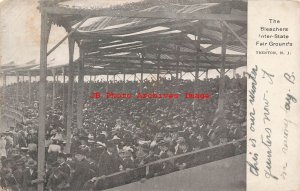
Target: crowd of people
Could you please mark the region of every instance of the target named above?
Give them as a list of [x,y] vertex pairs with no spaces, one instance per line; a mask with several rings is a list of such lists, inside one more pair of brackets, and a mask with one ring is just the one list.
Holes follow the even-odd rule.
[[[225,77],[224,100],[224,111],[218,111],[219,87],[219,78],[199,80],[196,85],[192,80],[179,80],[162,78],[159,83],[153,80],[145,80],[142,85],[136,81],[129,81],[125,83],[118,81],[93,81],[85,83],[85,95],[82,126],[77,126],[75,113],[73,118],[71,144],[70,148],[66,147],[66,121],[63,112],[63,88],[68,88],[59,81],[55,82],[56,93],[55,102],[55,107],[51,107],[53,82],[48,83],[47,89],[48,101],[45,146],[46,144],[46,160],[44,180],[37,179],[37,170],[38,126],[37,122],[38,112],[38,82],[32,82],[32,100],[29,105],[27,88],[28,82],[18,84],[12,84],[6,87],[6,104],[14,107],[23,112],[25,120],[11,127],[6,131],[1,133],[0,145],[1,161],[1,187],[10,190],[36,190],[38,182],[43,181],[46,190],[83,190],[89,187],[91,182],[95,181],[97,177],[102,177],[118,172],[133,169],[163,159],[240,139],[246,137],[246,77],[237,76],[233,78]],[[129,92],[134,94],[140,91],[145,92],[153,92],[176,93],[182,94],[189,92],[205,93],[210,95],[210,99],[201,100],[187,99],[92,99],[88,96],[94,91],[105,92],[109,90],[115,92]],[[156,168],[157,174],[164,174],[174,170],[187,168],[191,165],[188,160],[179,160],[175,162],[165,162]],[[19,103],[15,102],[16,87],[22,87],[23,94],[19,98]],[[78,103],[75,95],[74,104]],[[239,145],[235,152],[239,152]],[[74,89],[79,85],[76,82]]]

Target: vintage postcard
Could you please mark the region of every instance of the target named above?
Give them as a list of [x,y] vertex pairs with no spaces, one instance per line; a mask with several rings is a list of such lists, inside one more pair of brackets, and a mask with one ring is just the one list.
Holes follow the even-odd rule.
[[300,191],[299,171],[300,167],[300,132],[299,128],[300,70],[300,2],[295,0],[59,0],[0,0],[0,190],[11,191],[96,191],[100,190],[121,191],[140,190],[145,191]]

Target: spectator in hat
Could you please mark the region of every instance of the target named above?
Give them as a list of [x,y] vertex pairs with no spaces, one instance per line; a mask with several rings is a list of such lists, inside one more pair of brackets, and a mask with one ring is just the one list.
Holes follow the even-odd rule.
[[75,153],[81,144],[80,139],[79,141],[79,136],[76,134],[74,134],[71,141],[71,147],[70,151],[71,153]]
[[186,144],[186,139],[183,137],[178,137],[177,142],[176,140],[177,144],[175,147],[175,155],[177,155],[185,153],[192,151],[191,150],[187,143]]
[[48,181],[47,186],[49,190],[64,190],[68,189],[70,185],[69,183],[71,170],[70,166],[66,163],[66,155],[63,153],[59,153],[57,157],[57,161],[56,164],[52,170],[48,179]]
[[54,130],[56,130],[54,134],[51,138],[53,141],[53,139],[58,140],[63,140],[63,137],[62,130],[63,132],[62,128],[58,127]]
[[6,142],[5,147],[7,155],[9,155],[13,147],[13,138],[12,133],[8,131],[9,132],[5,132],[5,144]]
[[159,159],[159,156],[154,153],[153,149],[149,149],[149,152],[147,156],[142,160],[142,164],[145,164],[153,162]]
[[26,137],[25,136],[25,132],[23,131],[19,131],[18,136],[18,142],[19,148],[23,147],[27,147]]
[[128,149],[124,149],[126,150],[123,150],[121,156],[123,161],[122,165],[122,169],[125,170],[132,169],[136,168],[136,165],[132,154],[133,150]]
[[23,188],[23,173],[25,169],[25,161],[21,159],[20,159],[18,160],[17,160],[15,164],[16,166],[16,168],[13,172],[14,177],[21,191]]
[[148,151],[149,149],[147,144],[141,144],[143,145],[139,145],[136,149],[135,154],[136,161],[137,163],[141,163],[144,164],[144,162],[143,162],[147,155],[148,155]]
[[107,144],[107,148],[102,153],[99,158],[98,164],[99,172],[98,170],[99,176],[106,175],[108,175],[119,171],[120,170],[120,166],[124,163],[123,162],[121,158],[117,152],[116,153],[115,145],[109,142]]
[[[159,166],[154,167],[155,171],[154,176],[165,174],[171,172],[173,170],[174,166],[172,162],[173,161],[165,161],[158,165]],[[168,158],[172,156],[173,156],[173,154],[169,149],[169,142],[162,140],[159,142],[158,143],[158,148],[160,149],[159,158],[161,159]]]
[[52,144],[51,142],[48,148],[48,151],[47,160],[49,164],[54,163],[56,161],[58,153],[61,153],[62,152],[61,145],[60,145],[62,141],[63,140],[61,140],[54,138],[52,140]]
[[14,183],[12,178],[10,177],[12,176],[6,176],[11,173],[12,169],[11,171],[12,164],[11,166],[11,159],[4,157],[1,158],[2,167],[0,171],[0,184],[3,189],[8,188],[6,189],[10,189],[11,185],[15,185],[15,183]]
[[38,184],[37,175],[37,166],[36,168],[37,163],[33,159],[29,159],[26,164],[26,167],[24,171],[23,172],[23,187],[24,191],[36,191],[37,189],[37,182]]
[[8,190],[15,191],[19,191],[20,189],[20,188],[17,181],[16,180],[12,172],[12,169],[10,168],[3,168],[0,173],[1,175],[1,183],[2,187],[7,189]]
[[90,177],[89,163],[86,158],[86,156],[88,153],[88,147],[85,145],[81,145],[75,154],[74,174],[72,174],[72,179],[70,184],[72,190],[78,190],[82,189],[82,188],[86,181],[87,181],[93,177]]
[[36,139],[34,134],[29,134],[27,138],[28,139],[27,143],[28,141],[28,153],[32,159],[37,160],[37,139]]

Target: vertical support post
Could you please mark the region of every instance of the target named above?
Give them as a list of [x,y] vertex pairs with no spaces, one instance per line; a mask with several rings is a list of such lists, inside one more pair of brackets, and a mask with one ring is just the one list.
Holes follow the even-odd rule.
[[157,61],[157,92],[161,91],[159,89],[160,81],[159,77],[160,79],[160,69],[161,61],[160,60],[161,50],[162,49],[158,48]]
[[75,40],[70,37],[69,37],[68,41],[69,45],[69,70],[68,75],[69,73],[68,82],[68,93],[67,104],[68,102],[67,109],[67,119],[66,138],[66,148],[65,152],[68,153],[70,153],[71,143],[71,130],[73,114],[73,92],[74,74],[74,62],[73,64],[74,58],[74,50]]
[[66,112],[67,114],[66,110],[67,112],[67,99],[66,84],[65,86],[66,80],[66,70],[64,66],[62,67],[63,83],[63,107],[62,105],[63,109],[62,107],[63,113],[63,124],[65,128],[66,126],[66,122],[67,124],[66,118],[67,120]]
[[125,62],[123,65],[123,82],[122,93],[126,92],[125,91],[126,75],[125,72]]
[[[198,84],[199,80],[199,52],[197,49],[197,53],[195,67],[195,73],[194,88],[194,94],[198,93],[199,87],[199,82]],[[193,107],[194,111],[196,109],[198,104],[196,103],[198,103],[196,99],[194,99]]]
[[208,68],[206,71],[206,79],[208,79]]
[[134,81],[136,81],[136,77],[137,77],[135,72],[134,75]]
[[221,21],[222,33],[222,42],[221,51],[222,55],[221,60],[221,65],[219,86],[219,90],[218,107],[218,111],[219,113],[223,113],[224,107],[224,93],[225,83],[224,79],[225,75],[225,66],[226,50],[227,32],[227,30],[225,26],[224,26],[222,22]]
[[196,58],[195,69],[195,73],[194,88],[194,93],[198,93],[198,88],[199,74],[199,57],[197,54]]
[[80,48],[80,56],[81,62],[79,63],[78,78],[78,86],[77,103],[77,126],[80,130],[83,126],[83,117],[84,99],[84,65],[85,53],[83,48]]
[[25,89],[24,88],[25,84],[24,81],[25,83],[25,78],[23,77],[25,77],[23,73],[22,78],[21,91],[21,96],[23,101],[25,94]]
[[143,80],[144,70],[144,55],[142,52],[141,57],[141,72],[140,87],[140,92],[142,92],[143,88],[143,84],[144,78]]
[[44,190],[44,181],[42,181],[44,177],[45,171],[44,166],[45,168],[45,137],[46,115],[46,97],[47,75],[47,46],[51,25],[48,21],[48,17],[46,12],[44,11],[42,6],[41,11],[41,30],[40,53],[40,70],[39,93],[39,119],[38,142],[38,170],[37,172],[39,181],[37,186],[37,190],[42,191]]
[[90,75],[89,86],[89,92],[92,92],[92,75]]
[[19,96],[20,92],[19,91],[19,85],[20,87],[19,82],[20,79],[19,78],[19,74],[17,71],[16,74],[17,80],[16,93],[16,104],[20,103],[19,102]]
[[32,72],[28,71],[28,78],[29,76],[28,83],[28,90],[29,92],[28,96],[29,94],[28,100],[29,106],[31,104],[32,98],[31,99],[32,95],[31,80],[31,73]]
[[3,79],[2,94],[2,102],[5,103],[6,88],[6,73],[3,73]]
[[177,46],[176,52],[177,50],[176,59],[177,62],[176,63],[176,92],[178,92],[179,88],[179,69],[180,55],[180,46]]
[[[196,35],[197,44],[196,48],[197,52],[195,65],[195,72],[194,89],[194,94],[197,93],[198,93],[199,89],[199,62],[200,50],[201,52],[200,47],[200,34],[201,32],[198,28],[197,30],[197,37]],[[198,104],[197,100],[194,100],[193,109],[196,109]]]
[[106,81],[107,85],[106,86],[106,92],[110,91],[109,90],[109,77],[108,72],[106,76]]
[[6,94],[6,73],[3,73],[3,77],[2,75],[3,79],[2,90],[1,94],[2,92],[1,103],[0,103],[2,106],[1,108],[0,106],[0,123],[3,124],[4,124],[4,121],[1,120],[6,118],[2,118],[3,112],[2,108],[3,106],[4,107]]
[[56,70],[54,69],[51,70],[53,77],[52,92],[52,107],[54,110],[55,106],[56,92]]
[[236,76],[236,69],[233,69],[233,78],[237,77]]

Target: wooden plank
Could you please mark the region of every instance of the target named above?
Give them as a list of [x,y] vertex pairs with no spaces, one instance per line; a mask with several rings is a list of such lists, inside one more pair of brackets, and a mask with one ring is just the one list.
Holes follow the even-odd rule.
[[[99,50],[99,53],[95,53],[94,55],[89,55],[89,58],[92,59],[97,58],[101,59],[101,58],[120,59],[125,59],[130,57],[127,55],[123,56],[106,56],[104,55],[111,54],[126,52],[125,50],[122,50],[114,52],[105,52],[105,50],[101,50],[101,53]],[[199,55],[210,57],[214,57],[218,58],[222,55],[213,53],[206,52],[202,52],[198,51],[199,52],[181,52],[181,55],[184,56],[190,57],[194,57],[197,55],[201,56]],[[172,57],[176,56],[176,50],[175,48],[173,52],[173,50],[167,51],[169,50],[161,50],[161,54],[164,54],[169,56]],[[228,56],[230,58],[246,58],[246,55],[232,54],[228,54],[225,56]],[[148,54],[154,54],[157,52],[151,48],[152,49],[144,49],[144,51]],[[136,53],[136,54],[141,52],[141,50],[132,50],[131,53]],[[215,48],[213,47],[209,47],[213,49]],[[131,57],[133,56],[129,56]]]
[[68,33],[68,34],[61,39],[54,47],[49,50],[49,52],[47,52],[47,56],[48,56],[57,48],[68,38],[81,26],[83,26],[81,25],[85,23],[84,22],[90,17],[88,16],[86,17],[73,29],[69,32]]
[[[176,26],[178,25],[178,21],[176,21],[168,19],[149,19],[146,21],[141,22],[137,22],[142,24],[135,24],[127,26],[111,29],[107,29],[103,30],[99,29],[96,33],[106,35],[104,34],[115,35],[120,35],[133,33],[145,30],[159,26],[163,26],[167,27]],[[88,29],[85,29],[87,30],[83,33],[89,33]],[[128,22],[132,22],[132,19],[128,19]],[[119,18],[118,18],[114,18],[112,19],[119,20]],[[93,30],[91,33],[95,33]],[[78,33],[81,33],[79,30]],[[148,23],[149,21],[150,23],[150,24]],[[124,24],[126,21],[125,19],[125,21]],[[93,27],[92,25],[91,28]]]
[[56,74],[56,73],[55,69],[51,69],[53,77],[52,92],[52,108],[54,109],[55,108],[55,104],[56,90],[56,83],[55,85],[56,81],[56,78],[55,80]]
[[[147,47],[145,51],[150,52],[148,51],[153,52],[154,42],[161,42],[164,46],[166,49],[167,45],[166,47],[167,44],[172,45],[180,45],[183,47],[186,47],[192,51],[190,52],[194,52],[196,51],[194,47],[194,49],[190,49],[193,47],[189,46],[181,45],[182,43],[179,43],[185,41],[182,37],[181,39],[177,38],[173,38],[175,39],[165,37],[167,38],[163,39],[161,38],[156,39],[156,38],[153,39],[149,38],[149,40],[145,39],[134,39],[130,40],[124,39],[118,39],[123,41],[121,42],[123,43],[127,43],[137,41],[142,41],[143,45]],[[88,47],[87,49],[87,53],[90,54],[99,51],[99,46],[94,44],[89,47],[88,46],[90,45],[86,45],[83,47]],[[221,43],[216,41],[206,40],[200,40],[200,43],[203,44],[210,44],[217,47],[221,46]],[[103,54],[111,53],[111,54],[120,52],[121,51],[115,48],[117,47],[111,47],[113,48],[102,49]],[[228,45],[231,45],[240,46],[240,43],[236,41],[234,42],[229,42]],[[129,48],[125,50],[129,52],[135,52],[135,50],[133,50],[130,48]],[[176,52],[175,48],[174,50],[173,48],[173,54]],[[207,51],[202,51],[204,52],[200,52],[200,53],[204,53]],[[181,51],[184,53],[186,53],[186,51]]]
[[19,81],[20,81],[19,77],[19,73],[18,72],[14,73],[16,74],[17,81],[16,90],[16,96],[15,94],[16,98],[16,102],[18,105],[19,101],[19,93],[20,95],[19,88],[20,86]]
[[37,185],[37,190],[42,191],[44,190],[44,183],[43,178],[44,180],[45,166],[45,139],[46,117],[46,96],[47,78],[46,80],[47,74],[47,44],[49,36],[48,16],[46,12],[41,11],[41,31],[40,52],[40,71],[39,92],[39,113],[38,111],[39,119],[38,141],[38,179],[40,180]]
[[160,81],[159,77],[160,78],[161,63],[161,48],[160,46],[157,50],[157,59],[156,57],[157,61],[157,76],[156,78],[157,82],[156,82],[157,84],[156,91],[159,92],[159,87]]
[[[90,62],[103,63],[108,63],[116,61],[121,61],[119,62],[126,61],[131,61],[138,64],[139,60],[138,58],[123,57],[121,56],[117,58],[112,58],[104,57],[97,59],[86,59],[90,61]],[[200,65],[205,63],[217,65],[218,64],[220,64],[220,62],[219,60],[213,61],[201,59],[199,59]],[[175,63],[177,62],[176,59],[160,59],[161,62],[162,60],[163,65],[166,63]],[[196,60],[186,59],[181,59],[181,62],[192,64],[196,62]],[[158,59],[154,58],[145,58],[145,61],[158,62]],[[227,61],[226,64],[233,64],[237,63],[238,66],[238,62],[231,62]]]
[[226,54],[226,50],[227,34],[227,30],[225,26],[221,23],[222,27],[222,50],[221,65],[220,72],[219,89],[218,107],[218,112],[219,114],[223,114],[224,106],[224,97],[225,79],[225,68]]
[[62,84],[63,82],[63,113],[64,120],[63,122],[65,128],[67,123],[67,122],[66,118],[67,120],[67,99],[66,84],[66,68],[64,67],[62,67],[62,72],[63,80]]
[[73,62],[74,56],[74,49],[75,43],[74,39],[70,38],[69,39],[69,71],[68,76],[69,74],[68,89],[68,97],[67,101],[68,105],[67,110],[67,120],[66,135],[67,133],[66,140],[66,144],[65,151],[66,153],[70,153],[71,143],[71,130],[73,114],[73,92],[74,74],[74,60]]
[[31,105],[32,97],[32,89],[31,84],[32,86],[31,81],[31,73],[32,72],[28,71],[28,78],[29,76],[28,83],[28,101],[29,105]]
[[[7,89],[6,82],[6,76],[7,78],[6,73],[3,73],[2,75],[3,79],[2,94],[2,105],[3,103],[2,107],[6,101],[5,98],[6,100],[6,87]],[[0,120],[1,122],[1,118]]]
[[230,27],[226,21],[223,21],[223,23],[231,32],[239,41],[245,48],[247,48],[247,44],[243,41],[244,40],[240,38],[242,37],[238,37],[240,36]]
[[48,14],[69,15],[91,16],[92,17],[102,16],[117,17],[140,18],[164,19],[187,20],[206,20],[231,21],[235,21],[246,22],[247,20],[247,16],[227,14],[218,14],[196,13],[180,13],[169,11],[144,12],[134,11],[121,11],[101,10],[103,11],[96,10],[76,9],[60,7],[42,7],[42,9],[46,11]]
[[[109,66],[105,66],[102,70],[101,68],[100,71],[103,70],[110,68],[108,69],[113,69],[120,72],[122,71],[121,66],[124,63],[128,64],[127,65],[127,69],[141,69],[141,66],[138,64],[133,64],[129,62],[120,61],[118,62],[111,62]],[[215,65],[205,64],[207,65],[200,65],[199,68],[211,69],[216,69],[221,67],[221,64]],[[239,65],[235,64],[231,64],[225,63],[225,68],[234,68],[244,66],[246,66],[246,62],[243,62],[243,63]],[[173,71],[175,71],[176,67],[176,65],[165,64],[160,66],[161,69],[169,69]],[[158,68],[154,66],[156,65],[145,65],[144,63],[144,69],[151,69],[152,71],[152,73],[156,73],[157,69]],[[194,71],[195,71],[195,67],[194,66],[180,65],[179,68],[180,70],[191,69]]]
[[84,97],[84,62],[85,58],[84,51],[81,47],[80,50],[80,58],[81,62],[78,65],[79,70],[78,71],[78,86],[77,103],[77,128],[82,129],[83,127],[83,115]]
[[143,80],[144,71],[144,54],[142,51],[140,60],[141,68],[141,73],[140,71],[141,74],[140,87],[140,91],[141,93],[143,89],[143,85],[144,79]]

